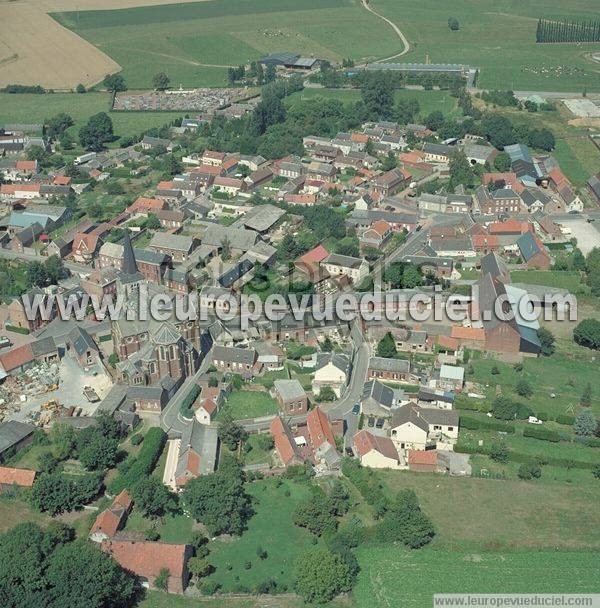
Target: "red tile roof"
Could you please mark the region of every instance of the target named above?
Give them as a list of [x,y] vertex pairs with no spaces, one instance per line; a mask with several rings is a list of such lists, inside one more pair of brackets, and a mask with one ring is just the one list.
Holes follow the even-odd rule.
[[7,352],[0,354],[0,364],[4,371],[8,373],[32,361],[34,358],[33,352],[30,344],[24,344],[24,345],[14,348]]
[[22,171],[37,171],[37,164],[38,164],[36,160],[16,160],[16,169]]
[[408,461],[409,465],[437,465],[437,450],[408,450]]
[[383,220],[378,220],[372,224],[370,230],[373,230],[381,236],[384,236],[391,228],[390,224]]
[[146,541],[116,541],[106,540],[101,543],[102,550],[113,558],[125,569],[152,582],[164,567],[169,570],[171,578],[182,578],[185,571],[186,561],[186,544],[170,544]]
[[217,407],[216,403],[211,399],[204,399],[206,400],[202,401],[198,407],[198,410],[201,406],[209,415],[211,415],[216,411]]
[[58,175],[54,177],[53,184],[56,185],[68,185],[71,183],[72,179],[71,177]]
[[9,467],[2,467],[0,469],[0,484],[10,485],[14,484],[23,487],[32,487],[36,475],[36,471],[27,469],[21,469]]
[[270,425],[270,432],[273,437],[276,451],[284,464],[287,465],[292,462],[297,455],[295,444],[290,432],[286,428],[280,417],[275,417]]
[[451,337],[459,340],[463,339],[485,341],[485,333],[484,329],[480,328],[476,328],[460,326],[453,326],[451,332]]
[[386,437],[376,436],[364,429],[363,429],[354,436],[354,445],[358,454],[361,458],[373,450],[377,451],[384,456],[391,459],[398,460],[398,453],[392,440]]
[[327,416],[318,406],[307,414],[307,426],[311,445],[316,451],[323,443],[327,442],[334,447],[336,445],[331,425]]
[[317,264],[324,260],[328,255],[329,257],[329,252],[322,245],[318,245],[318,246],[302,255],[297,261],[297,262],[305,264]]
[[473,234],[472,237],[472,242],[473,246],[477,248],[492,247],[496,248],[500,247],[500,243],[498,235],[478,234]]
[[523,234],[529,231],[532,231],[532,227],[530,223],[526,221],[521,221],[512,218],[502,222],[494,222],[489,225],[489,230],[490,234]]

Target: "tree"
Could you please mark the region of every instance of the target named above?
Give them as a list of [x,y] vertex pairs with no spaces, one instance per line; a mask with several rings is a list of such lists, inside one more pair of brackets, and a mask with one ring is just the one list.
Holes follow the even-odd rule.
[[224,443],[232,452],[237,448],[238,444],[246,440],[248,435],[242,426],[236,423],[228,410],[225,410],[222,414],[218,426],[218,434],[220,441]]
[[552,132],[547,129],[543,128],[541,129],[533,129],[529,131],[527,144],[528,143],[531,147],[548,151],[552,151],[555,146],[555,138]]
[[379,342],[377,346],[376,353],[378,357],[388,358],[392,358],[396,356],[397,352],[396,344],[391,332],[387,332],[384,336]]
[[459,21],[456,17],[450,17],[448,20],[448,27],[453,31],[458,31],[460,26]]
[[585,408],[576,416],[573,426],[575,433],[580,436],[593,436],[597,427],[597,423],[593,414],[590,408]]
[[92,543],[74,540],[73,530],[63,525],[52,522],[44,530],[32,523],[20,524],[0,536],[0,594],[3,606],[23,607],[74,608],[82,606],[93,608],[125,608],[133,606],[137,599],[140,588],[134,577],[126,573],[107,555],[102,552]]
[[349,502],[350,494],[346,485],[339,479],[334,483],[329,496],[329,501],[331,505],[331,508],[334,514],[339,517],[343,515],[348,511],[350,504]]
[[298,504],[294,512],[293,519],[295,525],[305,528],[314,535],[320,536],[328,532],[334,532],[337,527],[337,521],[335,513],[337,506],[321,491],[315,493],[304,502]]
[[530,384],[524,379],[519,379],[515,386],[515,390],[517,394],[523,397],[529,397],[533,394],[533,390]]
[[327,352],[332,352],[333,348],[333,344],[329,336],[326,336],[322,343],[321,342],[321,347],[322,351]]
[[405,264],[402,275],[402,287],[407,289],[411,289],[416,287],[422,285],[423,279],[421,274],[419,270],[415,265],[411,264]]
[[[576,326],[573,332],[574,341],[578,344],[595,350],[600,350],[600,321],[593,319],[584,319]],[[588,263],[588,269],[589,267],[589,261]]]
[[318,395],[318,401],[323,402],[330,402],[336,400],[336,394],[330,386],[322,386]]
[[510,171],[512,162],[510,156],[505,152],[500,152],[494,160],[494,167],[497,171],[502,172],[506,172]]
[[361,90],[361,97],[371,118],[376,119],[384,119],[393,116],[394,89],[391,81],[384,73],[376,73],[366,81]]
[[449,162],[449,167],[451,179],[451,184],[454,188],[459,185],[471,186],[474,182],[475,178],[472,167],[467,158],[463,152],[458,151],[453,153]]
[[541,468],[538,463],[522,463],[519,467],[517,474],[520,479],[525,480],[530,480],[536,478],[540,478],[542,473]]
[[540,327],[537,332],[538,338],[540,342],[541,346],[541,354],[544,356],[551,356],[555,351],[555,337],[549,330],[544,327]]
[[128,90],[124,78],[119,74],[110,74],[105,76],[103,80],[103,84],[107,90],[114,92],[118,92]]
[[444,122],[444,114],[440,111],[433,111],[426,117],[424,122],[428,129],[432,131],[437,131],[441,127]]
[[101,112],[92,116],[84,126],[79,130],[79,137],[81,145],[87,149],[95,151],[99,151],[103,149],[105,143],[113,138],[113,126],[112,121],[106,113]]
[[264,72],[264,82],[266,83],[270,83],[276,80],[276,70],[274,65],[272,64],[268,64]]
[[517,404],[507,397],[500,395],[493,400],[492,407],[492,413],[495,418],[503,420],[511,420],[515,418],[517,411]]
[[156,588],[164,591],[168,591],[168,584],[170,576],[170,572],[168,568],[162,568],[159,572],[154,581],[154,584]]
[[51,139],[55,139],[67,129],[74,124],[72,117],[67,114],[63,112],[56,115],[51,118],[46,120],[46,124],[47,134]]
[[302,553],[297,560],[295,568],[295,590],[305,601],[313,603],[326,603],[330,601],[340,593],[351,590],[354,580],[348,564],[340,556],[325,548],[315,548]]
[[141,511],[144,516],[152,518],[161,517],[173,508],[174,504],[174,497],[164,484],[157,477],[146,477],[139,480],[132,488],[132,497],[137,508]]
[[419,548],[430,542],[435,534],[432,523],[421,510],[415,493],[411,490],[401,490],[395,500],[390,504],[377,530],[378,536],[387,541],[400,541],[408,547],[414,549]]
[[84,85],[80,83],[80,84],[77,85],[76,90],[77,93],[80,94],[86,93],[86,89]]
[[75,446],[75,430],[71,425],[64,423],[56,422],[51,428],[49,432],[49,438],[52,444],[52,453],[55,458],[59,460],[64,460],[70,457]]
[[186,484],[183,494],[183,501],[193,517],[204,524],[211,535],[216,535],[226,533],[240,535],[246,528],[246,523],[252,512],[250,496],[246,493],[244,485],[244,473],[238,462],[231,458],[223,458],[218,470],[214,473],[193,479]]
[[213,566],[204,558],[194,556],[189,559],[188,564],[188,568],[190,573],[194,576],[198,578],[202,578],[208,576],[213,570]]
[[104,436],[93,428],[92,426],[80,432],[77,443],[78,447],[77,451],[78,457],[84,467],[90,470],[105,470],[114,466],[116,462],[119,449],[118,439]]
[[160,72],[153,76],[152,80],[154,89],[158,91],[163,91],[169,88],[170,80],[166,73]]
[[592,388],[590,383],[588,383],[585,388],[581,396],[580,401],[580,405],[584,407],[590,407],[592,402]]
[[70,135],[68,131],[63,131],[59,136],[59,143],[62,150],[71,150],[74,146],[74,138]]
[[499,441],[492,443],[489,454],[492,459],[497,462],[501,463],[505,463],[508,461],[509,455],[508,449],[506,445],[503,441]]
[[481,121],[481,129],[493,146],[500,149],[504,148],[504,146],[516,143],[516,140],[513,127],[510,121],[505,117],[498,114],[486,114]]

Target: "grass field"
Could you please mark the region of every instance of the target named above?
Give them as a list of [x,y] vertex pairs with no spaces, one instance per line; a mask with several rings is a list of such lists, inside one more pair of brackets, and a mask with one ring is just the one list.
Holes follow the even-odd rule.
[[[452,97],[448,91],[433,91],[403,89],[395,91],[395,102],[406,99],[415,99],[419,102],[420,110],[420,115],[423,117],[434,111],[442,111],[445,115],[456,116],[462,114],[456,103],[456,99]],[[361,94],[359,90],[355,89],[329,89],[307,88],[288,97],[285,101],[286,105],[291,106],[299,100],[306,100],[315,98],[338,99],[345,103],[355,102],[361,99]]]
[[[587,383],[591,383],[593,387],[597,385],[597,379],[600,372],[600,361],[591,352],[584,349],[573,349],[573,352],[557,352],[552,357],[526,358],[523,362],[523,372],[515,373],[513,366],[491,359],[471,359],[475,374],[467,376],[467,380],[481,383],[485,387],[489,399],[494,397],[496,386],[501,387],[502,393],[523,401],[535,412],[545,411],[552,416],[577,412],[579,408],[579,399]],[[515,394],[514,387],[519,379],[525,379],[533,388],[533,395],[527,399],[522,399]],[[596,415],[600,415],[600,394],[596,390],[592,397],[592,408]],[[490,373],[495,365],[499,369],[499,374]],[[556,395],[552,399],[551,394]]]
[[245,63],[273,51],[286,51],[338,61],[345,57],[363,60],[386,56],[398,51],[401,44],[391,29],[361,7],[358,0],[304,0],[300,3],[293,0],[216,0],[182,5],[147,6],[120,10],[53,13],[56,20],[99,48],[123,67],[123,75],[131,88],[149,87],[154,73],[165,70],[174,85],[195,86],[214,86],[226,84],[226,66]]
[[[560,0],[531,0],[527,2],[515,2],[511,0],[456,0],[449,5],[435,0],[426,0],[416,3],[405,0],[373,0],[373,7],[399,26],[411,43],[411,51],[403,57],[403,61],[424,62],[427,56],[433,62],[467,64],[480,69],[478,84],[483,88],[549,91],[582,91],[585,86],[590,91],[600,91],[599,65],[587,59],[586,54],[600,49],[600,44],[554,44],[536,45],[535,34],[538,17],[546,17],[594,19],[598,14],[597,0],[576,0],[567,6]],[[460,21],[460,31],[451,31],[446,23],[451,15]]]
[[241,390],[232,392],[227,400],[227,409],[232,415],[234,419],[244,419],[265,416],[277,413],[278,407],[276,401],[267,393]]
[[567,289],[572,293],[577,293],[577,291],[582,284],[582,281],[579,273],[575,271],[543,271],[527,270],[525,271],[511,271],[511,280],[515,283],[522,283],[534,285],[541,285],[550,287]]
[[589,471],[589,483],[565,486],[564,482],[505,480],[450,477],[434,474],[386,471],[377,474],[387,487],[391,496],[403,488],[411,488],[417,493],[423,510],[432,520],[436,530],[433,546],[444,549],[478,551],[516,549],[600,549],[600,513],[596,507],[600,498],[600,484],[596,483]]
[[[221,584],[224,592],[235,591],[241,581],[250,590],[256,584],[271,578],[277,580],[281,585],[292,586],[294,565],[297,554],[312,546],[310,533],[293,525],[293,512],[297,504],[310,497],[310,486],[287,481],[277,488],[277,482],[273,480],[254,482],[248,486],[248,491],[253,497],[253,507],[256,513],[249,521],[247,531],[240,537],[228,542],[215,541],[209,544],[210,554],[207,560],[216,567],[209,579]],[[261,559],[256,555],[259,546],[266,550],[268,555],[266,559]],[[245,568],[246,562],[251,562],[251,568]]]
[[[99,112],[109,112],[110,93],[91,92],[86,94],[60,93],[42,95],[28,94],[0,94],[0,124],[9,123],[41,123],[46,119],[62,112],[69,114],[73,119],[75,123],[68,131],[77,142],[79,128],[85,123],[90,116]],[[170,112],[111,112],[110,116],[113,122],[114,131],[117,136],[131,136],[136,135],[150,128],[160,126],[186,114]]]
[[360,548],[358,554],[361,570],[354,596],[358,606],[410,608],[420,608],[431,606],[433,593],[593,593],[597,588],[597,574],[600,567],[600,553],[571,552],[531,551],[504,553],[459,553],[428,548],[412,552],[392,546]]

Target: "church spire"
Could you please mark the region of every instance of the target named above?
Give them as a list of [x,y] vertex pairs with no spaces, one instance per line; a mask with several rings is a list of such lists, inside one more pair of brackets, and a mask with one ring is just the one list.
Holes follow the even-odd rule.
[[129,230],[125,229],[125,234],[123,240],[123,265],[122,270],[123,274],[128,275],[133,275],[137,273],[138,269],[133,250],[129,234]]

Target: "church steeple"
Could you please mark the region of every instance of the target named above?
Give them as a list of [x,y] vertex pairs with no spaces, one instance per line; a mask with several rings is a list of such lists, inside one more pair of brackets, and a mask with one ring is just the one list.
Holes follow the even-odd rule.
[[137,273],[138,269],[133,250],[129,234],[129,230],[125,229],[125,234],[123,240],[123,265],[122,270],[123,274],[128,275],[133,275]]

